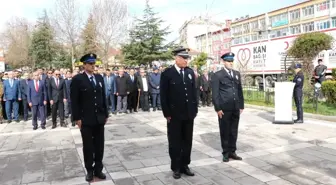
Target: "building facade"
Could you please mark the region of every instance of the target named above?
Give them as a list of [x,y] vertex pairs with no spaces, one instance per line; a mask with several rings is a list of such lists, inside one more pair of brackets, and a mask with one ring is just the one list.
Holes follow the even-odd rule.
[[213,23],[209,24],[204,18],[200,17],[193,17],[193,18],[183,24],[179,30],[179,36],[180,44],[185,47],[188,47],[192,49],[196,49],[197,45],[196,44],[196,36],[206,33],[207,31],[216,30],[220,29],[220,28],[222,24],[216,23],[215,24]]
[[[249,74],[250,81],[258,84],[266,78],[265,82],[269,87],[278,79],[281,74],[285,73],[289,63],[294,62],[287,59],[287,51],[290,47],[297,36],[301,34],[318,31],[326,33],[336,38],[336,0],[311,0],[252,17],[246,17],[234,20],[231,25],[232,42],[231,43],[231,51],[235,53],[236,67]],[[327,66],[329,72],[336,67],[336,44],[333,49],[326,51],[322,51],[316,58],[322,58]],[[316,63],[316,59],[313,61]]]
[[[229,27],[226,27],[226,28],[212,32],[209,32],[208,35],[206,34],[199,35],[195,37],[196,39],[196,48],[198,51],[208,53],[208,56],[214,59],[215,63],[219,61],[221,55],[225,53],[230,51],[231,41],[231,35]],[[207,48],[207,43],[206,36],[208,36],[208,48]]]

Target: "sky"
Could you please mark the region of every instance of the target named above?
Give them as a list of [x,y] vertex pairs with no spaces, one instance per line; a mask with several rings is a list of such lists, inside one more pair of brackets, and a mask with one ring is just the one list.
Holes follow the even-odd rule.
[[[178,38],[178,30],[187,19],[188,21],[191,17],[204,15],[208,14],[214,21],[218,21],[225,22],[226,19],[235,19],[235,18],[247,15],[254,16],[304,1],[305,0],[225,0],[150,0],[150,4],[158,14],[165,22],[163,26],[169,25],[171,33],[167,38],[168,42]],[[48,10],[52,9],[55,0],[0,0],[2,8],[0,12],[0,31],[4,29],[7,21],[8,21],[14,17],[24,17],[33,22],[41,15],[44,9]],[[125,0],[127,2],[129,9],[130,16],[141,16],[145,4],[145,0]],[[80,0],[81,4],[83,7],[83,16],[87,15],[92,0]]]

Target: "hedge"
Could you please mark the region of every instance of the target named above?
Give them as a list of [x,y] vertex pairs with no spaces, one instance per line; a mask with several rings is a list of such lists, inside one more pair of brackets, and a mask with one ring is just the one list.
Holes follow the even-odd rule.
[[336,103],[336,81],[334,80],[327,80],[322,83],[322,90],[327,102],[327,103],[331,103],[332,104]]

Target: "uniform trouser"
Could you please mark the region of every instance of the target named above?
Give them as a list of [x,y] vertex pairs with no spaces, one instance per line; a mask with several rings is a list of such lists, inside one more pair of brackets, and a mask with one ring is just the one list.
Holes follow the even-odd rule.
[[[92,172],[99,173],[102,171],[103,167],[103,163],[102,163],[104,152],[104,125],[90,126],[82,125],[81,130],[80,128],[82,138],[83,146],[83,152],[85,168],[86,168],[87,172]],[[93,163],[95,164],[93,168]]]
[[33,126],[37,126],[37,120],[39,114],[39,118],[41,122],[41,126],[45,126],[46,124],[45,106],[46,105],[33,105],[32,108],[32,124]]
[[123,112],[121,113],[126,113],[127,109],[127,95],[119,95],[117,98],[117,110],[119,113]]
[[29,107],[27,99],[22,99],[23,114],[23,117],[26,122],[28,119],[28,115]]
[[299,120],[303,120],[303,115],[302,100],[302,92],[301,94],[296,92],[294,92],[294,99],[296,107],[297,113],[297,119]]
[[160,95],[159,93],[153,93],[151,94],[152,100],[152,107],[155,108],[161,108]]
[[171,170],[175,171],[176,170],[180,169],[190,164],[191,159],[190,158],[192,146],[194,121],[193,119],[185,120],[181,120],[172,118],[168,124],[167,122],[167,131],[169,147],[169,153],[171,161]]
[[211,95],[211,91],[202,91],[202,104],[203,106],[207,105],[210,106],[211,102],[211,97],[212,99]]
[[218,117],[219,122],[220,136],[221,140],[221,144],[223,152],[222,154],[233,153],[236,151],[236,145],[238,133],[238,128],[240,116],[240,111],[238,110],[234,110],[236,111],[223,111],[224,114],[221,119],[219,118]]
[[111,93],[109,94],[108,94],[106,98],[107,100],[108,108],[110,104],[111,106],[111,111],[113,114],[116,110],[116,108],[115,101],[116,103],[115,98],[115,94]]
[[16,100],[6,100],[5,105],[6,113],[8,122],[9,121],[13,120],[12,119],[12,112],[14,115],[14,120],[18,121],[19,119],[19,102]]
[[140,94],[140,101],[141,109],[144,111],[148,111],[149,109],[149,94],[150,93],[141,91]]
[[60,100],[56,102],[53,102],[52,109],[52,121],[53,125],[56,125],[57,114],[57,110],[59,113],[60,121],[61,125],[64,124],[64,102]]
[[129,101],[127,102],[128,108],[129,110],[133,110],[136,111],[137,107],[138,96],[138,92],[136,91],[134,92],[132,92],[129,94],[127,100]]

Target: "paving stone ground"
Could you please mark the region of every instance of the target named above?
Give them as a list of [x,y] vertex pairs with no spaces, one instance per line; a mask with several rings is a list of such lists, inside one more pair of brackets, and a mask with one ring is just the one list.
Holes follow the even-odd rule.
[[[170,170],[166,131],[166,122],[161,112],[141,113],[118,116],[111,116],[105,128],[105,142],[104,171],[107,175],[107,180],[90,183],[96,185],[218,185],[336,185],[336,123],[332,123],[309,119],[305,120],[305,124],[295,125],[275,125],[271,123],[274,115],[257,110],[246,109],[241,116],[238,141],[238,154],[243,157],[243,161],[231,161],[227,163],[221,163],[221,151],[218,122],[213,108],[200,108],[199,113],[195,121],[191,168],[197,173],[195,177],[183,177],[179,180],[174,180]],[[27,123],[0,124],[0,185],[7,185],[81,185],[88,184],[85,180],[85,171],[83,167],[82,144],[79,130],[75,128],[58,128],[51,131],[49,122],[47,130],[32,131],[31,121]]]

